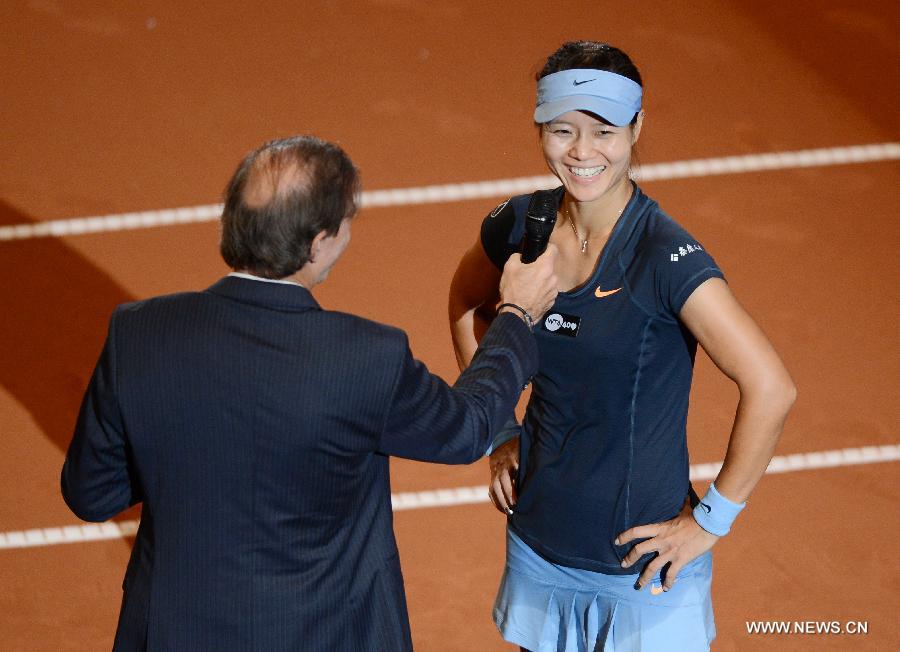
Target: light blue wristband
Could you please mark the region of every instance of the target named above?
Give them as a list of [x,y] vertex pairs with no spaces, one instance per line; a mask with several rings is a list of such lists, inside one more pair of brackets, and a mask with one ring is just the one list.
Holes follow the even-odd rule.
[[693,516],[696,522],[705,530],[717,536],[723,536],[729,532],[732,524],[736,517],[745,507],[747,503],[735,503],[722,496],[717,490],[713,482],[704,496],[693,510]]

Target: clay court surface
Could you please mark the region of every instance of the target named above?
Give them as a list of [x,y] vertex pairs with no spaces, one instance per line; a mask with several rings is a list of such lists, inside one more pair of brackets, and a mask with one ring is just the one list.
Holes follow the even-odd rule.
[[[349,251],[316,295],[323,307],[356,313],[407,329],[415,354],[450,382],[457,376],[445,318],[447,289],[458,258],[475,239],[482,216],[511,193],[509,181],[545,174],[532,125],[533,75],[546,54],[573,37],[607,40],[630,52],[644,75],[646,119],[638,154],[648,173],[640,185],[704,244],[723,268],[734,291],[774,341],[797,382],[800,396],[777,451],[779,466],[762,480],[732,532],[715,547],[716,650],[890,650],[900,641],[898,541],[898,252],[900,248],[900,70],[900,4],[884,1],[630,2],[509,3],[444,1],[210,3],[8,0],[0,8],[0,134],[0,650],[102,650],[111,648],[135,511],[117,518],[127,536],[96,536],[69,512],[58,493],[58,477],[76,413],[114,306],[136,298],[208,286],[228,271],[217,255],[218,229],[212,209],[176,213],[168,209],[213,205],[243,153],[270,138],[308,132],[340,142],[362,170],[366,193]],[[486,490],[457,491],[487,484],[487,464],[446,468],[397,460],[391,464],[399,509],[394,515],[417,651],[509,651],[491,624],[490,609],[502,569],[504,520],[486,501]],[[698,358],[689,425],[692,464],[721,462],[738,394],[702,353]],[[746,621],[865,622],[867,634],[748,634]],[[702,495],[710,476],[698,465],[695,485]],[[724,157],[736,159],[670,166],[660,164]]]

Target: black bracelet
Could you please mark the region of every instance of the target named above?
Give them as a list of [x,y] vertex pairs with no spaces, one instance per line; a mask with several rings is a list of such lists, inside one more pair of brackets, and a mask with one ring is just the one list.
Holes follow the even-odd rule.
[[518,305],[513,303],[503,303],[498,306],[497,311],[499,312],[502,308],[507,307],[512,308],[518,311],[522,314],[527,325],[530,330],[533,330],[533,326],[534,324],[533,319],[529,313],[525,309]]

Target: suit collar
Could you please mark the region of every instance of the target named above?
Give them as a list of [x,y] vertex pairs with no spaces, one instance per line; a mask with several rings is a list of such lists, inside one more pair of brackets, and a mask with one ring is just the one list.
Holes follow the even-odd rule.
[[298,285],[269,283],[231,276],[226,276],[208,288],[206,291],[239,302],[277,310],[292,311],[322,310],[310,291]]

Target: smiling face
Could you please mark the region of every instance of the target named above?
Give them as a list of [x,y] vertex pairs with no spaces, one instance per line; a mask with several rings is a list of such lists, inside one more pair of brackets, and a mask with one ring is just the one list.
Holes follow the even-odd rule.
[[545,160],[552,173],[560,179],[569,195],[577,202],[609,201],[622,193],[630,192],[628,177],[632,147],[637,140],[643,120],[643,111],[639,114],[637,122],[633,125],[622,127],[608,125],[593,114],[580,111],[570,111],[541,126],[541,144]]

